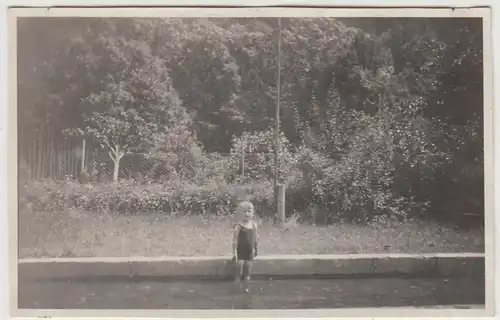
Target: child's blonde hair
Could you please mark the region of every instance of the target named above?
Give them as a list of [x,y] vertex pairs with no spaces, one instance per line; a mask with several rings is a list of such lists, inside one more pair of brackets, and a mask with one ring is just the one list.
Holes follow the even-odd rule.
[[246,201],[242,201],[237,205],[236,212],[239,216],[244,209],[251,209],[253,213],[255,212],[255,208],[253,204],[249,201],[245,200]]

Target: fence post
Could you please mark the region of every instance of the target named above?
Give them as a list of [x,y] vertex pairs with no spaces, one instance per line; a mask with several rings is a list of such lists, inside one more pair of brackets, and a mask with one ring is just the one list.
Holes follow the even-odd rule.
[[282,226],[284,224],[285,220],[285,185],[283,184],[278,184],[277,189],[278,189],[277,202],[277,216],[278,224]]
[[86,145],[86,141],[84,138],[82,142],[81,160],[81,173],[86,172],[85,167],[85,159]]
[[[38,136],[35,141],[36,147],[37,156],[36,165],[37,170],[36,179],[43,179],[42,164],[42,147],[41,149],[42,143],[42,130],[41,128]],[[40,127],[43,128],[43,126]]]
[[29,166],[28,179],[30,180],[34,180],[34,173],[33,156],[33,150],[32,146],[28,146],[28,168]]
[[54,154],[55,156],[54,147],[54,134],[53,130],[49,127],[49,131],[48,138],[50,139],[49,146],[49,155],[48,160],[49,166],[49,170],[48,174],[50,179],[55,180],[56,178],[54,172],[55,172],[54,165],[55,167],[55,163]]

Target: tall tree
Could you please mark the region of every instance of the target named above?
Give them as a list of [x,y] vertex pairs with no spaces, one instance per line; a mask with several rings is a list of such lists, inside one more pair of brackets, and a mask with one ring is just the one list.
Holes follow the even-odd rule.
[[69,45],[73,50],[73,63],[75,69],[85,73],[86,77],[91,78],[93,85],[88,93],[81,99],[81,125],[69,129],[67,133],[88,136],[99,142],[101,146],[109,149],[109,155],[114,164],[113,180],[118,181],[120,160],[128,150],[149,150],[164,140],[168,133],[189,122],[189,116],[183,107],[176,91],[173,87],[164,60],[153,55],[148,42],[132,39],[128,39],[120,33],[112,21],[99,28],[99,35],[94,31],[81,38],[76,39]]

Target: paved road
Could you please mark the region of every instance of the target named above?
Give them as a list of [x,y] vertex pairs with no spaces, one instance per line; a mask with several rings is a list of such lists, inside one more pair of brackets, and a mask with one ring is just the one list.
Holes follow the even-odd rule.
[[485,289],[484,278],[426,279],[377,278],[373,279],[255,279],[250,286],[250,293],[245,293],[236,285],[228,281],[218,280],[178,280],[161,277],[138,277],[132,278],[120,277],[55,279],[31,277],[20,273],[19,282],[19,308],[52,309],[220,309],[280,309],[388,307],[398,307],[409,306],[432,307],[440,305],[484,305],[485,297]]

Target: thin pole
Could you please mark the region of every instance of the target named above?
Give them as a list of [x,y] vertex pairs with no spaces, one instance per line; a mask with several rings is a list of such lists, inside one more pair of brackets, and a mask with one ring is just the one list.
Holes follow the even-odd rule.
[[39,138],[38,136],[37,142],[38,140],[37,151],[38,156],[37,167],[37,179],[42,179],[44,178],[43,169],[43,157],[42,159],[43,153],[43,140],[44,128],[44,124],[42,123],[40,127]]
[[48,138],[49,136],[50,141],[49,150],[49,174],[49,178],[53,180],[56,180],[54,172],[55,172],[54,165],[55,160],[54,155],[55,154],[54,149],[54,137],[55,139],[54,131],[49,127],[50,128]]
[[82,142],[81,157],[81,167],[80,171],[81,173],[86,172],[85,158],[86,156],[86,141],[84,138]]
[[278,52],[277,75],[277,83],[276,90],[277,94],[276,103],[275,129],[275,171],[274,184],[275,206],[275,210],[276,216],[278,213],[278,204],[277,206],[278,198],[278,189],[277,189],[279,178],[279,160],[280,140],[279,142],[280,134],[280,94],[281,78],[280,80],[281,72],[281,17],[278,17]]
[[242,185],[244,183],[245,167],[245,133],[243,132],[241,140],[241,181]]

